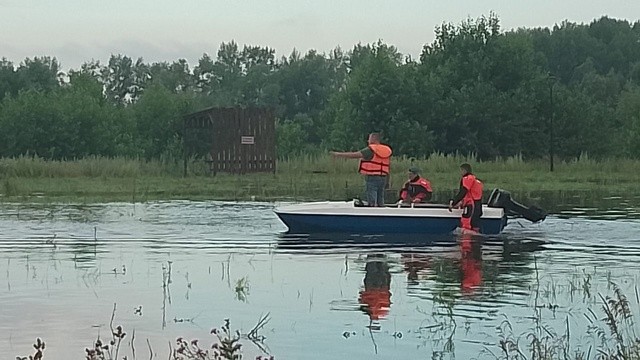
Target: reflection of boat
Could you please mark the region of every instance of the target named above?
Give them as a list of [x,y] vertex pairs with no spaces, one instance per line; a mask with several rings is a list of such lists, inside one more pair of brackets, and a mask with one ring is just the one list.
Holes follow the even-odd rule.
[[[447,234],[452,232],[459,226],[462,209],[455,209],[450,211],[446,205],[436,204],[397,205],[382,207],[368,207],[358,200],[351,202],[317,202],[298,204],[278,208],[274,211],[291,233],[330,232],[347,232],[365,234],[413,233],[420,234]],[[488,204],[483,204],[483,214],[480,224],[480,232],[484,234],[500,234],[507,223],[507,215],[521,216],[535,222],[543,220],[545,216],[542,210],[533,207],[528,208],[511,200],[510,193],[496,189],[492,193]]]
[[[345,252],[350,253],[355,251],[368,253],[383,251],[387,253],[420,253],[424,252],[441,256],[460,254],[454,248],[463,236],[455,236],[450,234],[440,235],[408,234],[395,234],[369,235],[342,233],[325,233],[293,234],[283,233],[278,236],[276,251],[283,253],[321,254],[328,253],[336,254]],[[540,249],[546,241],[540,238],[540,234],[530,233],[525,236],[518,234],[501,235],[494,237],[480,237],[483,248],[491,253],[507,254],[513,252],[528,252]]]
[[456,244],[456,238],[451,235],[396,234],[370,235],[343,233],[323,233],[295,234],[283,233],[278,236],[276,252],[290,253],[322,254],[326,252],[331,253],[352,252],[356,250],[360,252],[379,251],[392,252],[396,251],[399,252],[406,251],[409,247],[414,251],[420,251],[420,247],[431,252],[436,251],[439,246],[450,248]]

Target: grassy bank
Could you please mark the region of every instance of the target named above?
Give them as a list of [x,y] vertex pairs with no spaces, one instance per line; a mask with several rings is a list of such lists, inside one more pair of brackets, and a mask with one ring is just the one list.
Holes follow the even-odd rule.
[[[206,164],[196,161],[190,162],[188,178],[182,177],[182,161],[167,159],[148,161],[119,158],[91,158],[69,161],[47,161],[32,158],[0,159],[0,193],[2,201],[138,201],[174,199],[263,200],[341,200],[363,195],[363,178],[357,172],[357,162],[324,157],[301,157],[278,162],[276,174],[253,174],[241,175],[219,174],[214,177],[208,176]],[[521,193],[582,191],[616,193],[635,191],[640,180],[640,161],[619,159],[599,162],[586,157],[566,162],[558,162],[553,173],[549,172],[547,161],[524,161],[519,157],[480,162],[473,158],[435,154],[424,160],[397,159],[392,163],[391,189],[398,190],[406,179],[406,169],[417,165],[431,182],[438,198],[450,197],[457,187],[459,179],[458,166],[463,162],[472,163],[475,173],[484,181],[486,190],[498,187]]]

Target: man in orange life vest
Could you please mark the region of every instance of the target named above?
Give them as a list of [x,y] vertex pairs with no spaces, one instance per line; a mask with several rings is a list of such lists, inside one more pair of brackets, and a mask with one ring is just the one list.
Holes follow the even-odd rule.
[[465,163],[460,166],[461,178],[459,193],[449,202],[449,210],[461,204],[463,208],[463,213],[461,219],[461,228],[478,232],[480,227],[480,219],[483,214],[481,201],[482,197],[483,184],[474,176],[470,165]]
[[346,158],[356,158],[360,159],[359,172],[365,176],[365,187],[369,206],[376,206],[381,207],[385,205],[384,196],[387,183],[387,179],[390,169],[390,159],[392,152],[390,147],[380,143],[380,135],[377,133],[370,133],[368,140],[368,146],[356,152],[330,152],[331,156]]
[[397,204],[404,203],[425,203],[432,199],[432,189],[429,181],[419,175],[419,168],[413,167],[408,170],[408,181],[404,185],[401,191],[400,198]]

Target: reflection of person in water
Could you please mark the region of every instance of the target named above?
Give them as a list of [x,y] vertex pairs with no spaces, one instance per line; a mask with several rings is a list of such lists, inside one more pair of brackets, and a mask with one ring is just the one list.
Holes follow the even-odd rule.
[[[475,289],[482,285],[482,251],[481,238],[475,236],[468,232],[466,232],[460,235],[460,260],[454,253],[449,256],[445,255],[425,254],[414,253],[402,254],[401,258],[404,265],[404,270],[407,274],[407,281],[409,285],[418,285],[419,273],[431,268],[434,275],[442,281],[449,283],[454,283],[460,281],[461,288],[461,292],[465,294],[473,293]],[[457,271],[449,271],[447,274],[447,269],[454,269]]]
[[460,241],[462,278],[461,289],[464,294],[469,294],[474,292],[475,288],[479,287],[482,283],[482,251],[480,241],[481,240],[469,233],[462,233]]
[[384,256],[385,255],[368,255],[365,268],[364,289],[360,293],[359,303],[361,304],[360,309],[366,313],[371,320],[378,320],[384,317],[388,313],[391,303],[390,299],[391,295],[390,288],[391,276],[389,271],[389,267]]
[[414,285],[418,284],[418,273],[423,270],[428,269],[431,265],[431,261],[430,256],[422,254],[416,253],[410,253],[406,254],[402,254],[401,258],[404,265],[404,269],[407,273],[407,280],[409,284]]

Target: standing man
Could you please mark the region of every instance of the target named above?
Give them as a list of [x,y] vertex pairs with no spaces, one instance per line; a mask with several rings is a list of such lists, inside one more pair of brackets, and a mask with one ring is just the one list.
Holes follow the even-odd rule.
[[384,194],[386,189],[387,179],[390,169],[390,159],[392,152],[390,147],[380,143],[380,135],[377,133],[370,133],[368,140],[368,146],[356,152],[330,152],[331,156],[346,158],[360,158],[359,173],[365,175],[365,185],[367,198],[369,206],[383,207],[385,203],[384,200]]
[[461,219],[461,227],[464,229],[471,230],[479,232],[480,224],[480,219],[483,214],[481,201],[482,197],[483,184],[473,175],[470,164],[465,163],[460,166],[461,179],[459,193],[449,202],[449,210],[461,204],[463,208],[463,213]]

